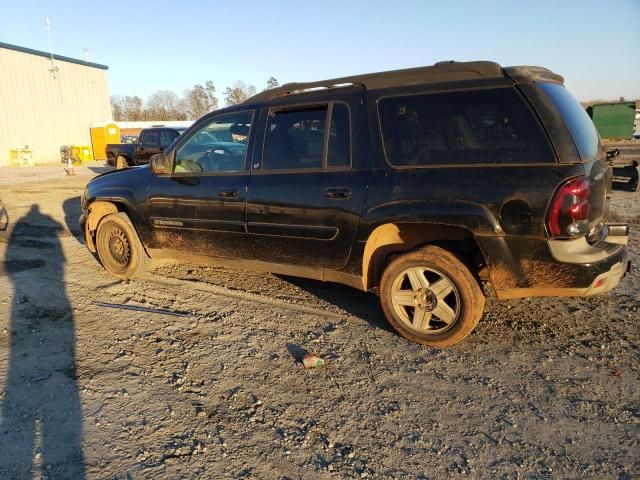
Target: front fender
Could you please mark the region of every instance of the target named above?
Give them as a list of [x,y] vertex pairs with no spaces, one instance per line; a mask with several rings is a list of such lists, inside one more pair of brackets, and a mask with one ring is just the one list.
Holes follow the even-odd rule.
[[88,216],[92,203],[97,202],[108,202],[117,206],[118,211],[123,211],[127,213],[142,242],[146,244],[149,236],[148,225],[145,214],[146,202],[150,173],[149,168],[136,168],[120,170],[95,178],[87,185],[86,194],[86,209],[83,213]]

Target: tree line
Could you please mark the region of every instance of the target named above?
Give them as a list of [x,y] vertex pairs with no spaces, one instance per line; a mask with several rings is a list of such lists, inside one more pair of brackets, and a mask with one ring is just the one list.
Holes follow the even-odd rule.
[[[152,94],[145,100],[138,96],[114,95],[110,97],[112,112],[114,121],[148,121],[195,120],[207,113],[219,109],[219,101],[214,83],[210,80],[202,84],[197,84],[185,90],[182,97],[170,90],[158,90]],[[231,87],[227,87],[223,93],[225,105],[229,106],[241,103],[257,93],[255,85],[247,85],[241,81],[236,81]],[[265,90],[276,88],[279,84],[276,78],[270,77],[267,82]]]

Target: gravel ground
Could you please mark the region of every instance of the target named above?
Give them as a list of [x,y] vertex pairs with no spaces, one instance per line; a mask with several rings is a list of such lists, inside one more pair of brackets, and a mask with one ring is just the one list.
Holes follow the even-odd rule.
[[[166,264],[157,267],[144,281],[121,282],[110,277],[77,238],[78,199],[84,184],[100,167],[79,168],[75,177],[64,177],[60,167],[30,180],[0,170],[0,271],[0,478],[255,478],[294,479],[335,478],[527,478],[597,478],[628,479],[640,477],[639,277],[637,268],[610,294],[588,299],[539,299],[499,302],[491,297],[477,330],[462,344],[443,351],[411,344],[392,332],[381,314],[375,296],[333,284],[215,267]],[[612,207],[632,225],[631,256],[636,266],[640,235],[640,193],[614,192]],[[95,301],[167,309],[182,314],[148,313],[97,306]],[[306,371],[298,360],[305,351],[316,352],[327,360],[324,367]]]

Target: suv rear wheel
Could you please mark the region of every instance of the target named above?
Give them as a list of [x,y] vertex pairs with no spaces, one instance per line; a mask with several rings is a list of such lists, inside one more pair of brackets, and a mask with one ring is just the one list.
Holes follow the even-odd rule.
[[96,249],[101,262],[107,271],[114,276],[122,279],[126,279],[142,275],[149,267],[150,259],[145,251],[133,226],[125,213],[114,213],[106,216],[99,223],[96,236]]
[[447,347],[457,343],[470,334],[477,324],[483,312],[485,299],[478,283],[465,264],[449,251],[435,246],[427,246],[394,259],[386,268],[381,279],[380,292],[381,304],[387,318],[393,327],[404,337],[412,341],[430,346]]

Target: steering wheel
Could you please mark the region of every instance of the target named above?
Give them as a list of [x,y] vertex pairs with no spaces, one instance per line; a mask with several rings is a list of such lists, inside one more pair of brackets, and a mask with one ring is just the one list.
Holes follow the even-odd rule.
[[233,152],[224,146],[215,146],[205,151],[206,155],[202,159],[207,171],[224,171],[228,170],[227,165],[230,162],[234,160]]
[[202,172],[203,168],[201,164],[190,159],[181,159],[176,166],[176,172],[178,168],[179,168],[185,172]]

